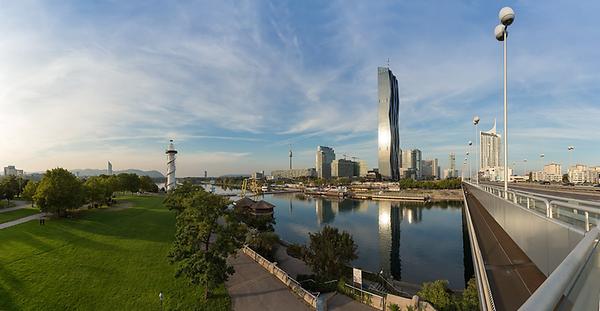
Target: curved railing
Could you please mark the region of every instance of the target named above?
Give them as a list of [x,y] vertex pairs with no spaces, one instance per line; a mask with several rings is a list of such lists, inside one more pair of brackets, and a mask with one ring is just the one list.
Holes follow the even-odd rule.
[[469,233],[471,250],[474,261],[475,271],[478,288],[481,309],[484,311],[491,311],[495,310],[495,306],[485,267],[485,265],[478,242],[476,232],[473,225],[467,201],[464,194],[464,189],[463,191],[463,196],[465,207],[465,211],[467,224],[467,228]]

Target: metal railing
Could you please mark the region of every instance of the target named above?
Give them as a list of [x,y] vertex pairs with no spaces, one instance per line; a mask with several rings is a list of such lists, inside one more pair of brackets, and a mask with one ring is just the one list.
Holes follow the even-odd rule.
[[346,283],[344,283],[344,290],[348,292],[344,293],[347,294],[360,302],[371,306],[379,310],[385,310],[385,298],[382,296],[376,294],[353,286]]
[[466,198],[463,190],[463,195],[467,224],[467,228],[469,233],[472,256],[475,262],[474,263],[476,268],[475,271],[478,288],[481,309],[484,311],[495,311],[495,306],[485,267],[485,265],[478,242],[477,237]]
[[477,187],[497,196],[543,215],[548,218],[562,221],[563,225],[567,225],[584,232],[590,231],[600,219],[600,202],[588,201],[584,200],[530,192],[519,190],[510,189],[507,191],[500,187],[489,185],[479,185],[469,184],[470,186]]
[[597,226],[588,232],[584,238],[571,252],[548,278],[532,295],[521,307],[519,310],[527,311],[532,310],[555,310],[560,302],[561,298],[569,292],[580,274],[598,241],[599,230]]

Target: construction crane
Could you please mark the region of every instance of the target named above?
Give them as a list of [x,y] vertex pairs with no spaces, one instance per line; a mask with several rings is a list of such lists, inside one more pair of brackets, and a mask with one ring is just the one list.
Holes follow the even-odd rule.
[[242,181],[242,186],[241,197],[245,197],[248,190],[252,192],[254,195],[258,195],[262,193],[262,186],[257,179],[251,178],[247,178]]

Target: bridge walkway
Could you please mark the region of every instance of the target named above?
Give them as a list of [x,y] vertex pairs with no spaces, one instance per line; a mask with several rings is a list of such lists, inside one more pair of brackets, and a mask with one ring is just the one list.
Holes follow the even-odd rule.
[[478,242],[481,250],[494,300],[496,310],[517,310],[545,280],[545,276],[493,218],[473,195],[466,191],[465,195],[471,214],[473,224],[477,233]]

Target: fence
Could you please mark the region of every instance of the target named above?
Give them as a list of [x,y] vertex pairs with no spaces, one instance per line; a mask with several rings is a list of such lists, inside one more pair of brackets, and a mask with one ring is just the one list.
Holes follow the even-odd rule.
[[296,280],[292,278],[284,271],[271,262],[266,259],[247,246],[242,247],[243,252],[258,263],[282,282],[296,294],[304,300],[308,304],[312,307],[316,309],[317,308],[318,294],[314,295],[303,288]]
[[343,290],[345,294],[363,303],[371,306],[379,310],[385,310],[385,298],[381,296],[372,293],[355,287],[347,284],[344,284]]

